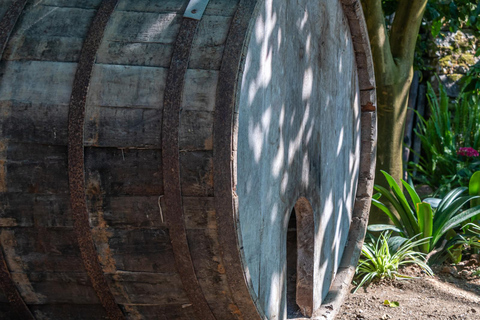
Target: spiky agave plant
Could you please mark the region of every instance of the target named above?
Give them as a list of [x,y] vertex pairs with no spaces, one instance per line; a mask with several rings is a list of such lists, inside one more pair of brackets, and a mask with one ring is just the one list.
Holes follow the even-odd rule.
[[417,236],[408,239],[400,237],[391,237],[391,231],[387,231],[382,233],[376,240],[372,235],[369,242],[365,242],[362,248],[362,256],[356,269],[356,276],[360,281],[354,292],[364,285],[369,284],[372,280],[385,278],[392,279],[408,279],[413,277],[401,274],[398,270],[401,265],[416,264],[428,274],[433,275],[431,268],[426,264],[425,259],[426,254],[413,249],[429,241],[428,237],[415,240]]

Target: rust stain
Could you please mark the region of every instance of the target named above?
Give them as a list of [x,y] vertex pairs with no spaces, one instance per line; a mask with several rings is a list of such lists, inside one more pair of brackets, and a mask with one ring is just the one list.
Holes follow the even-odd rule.
[[213,188],[214,186],[214,172],[213,167],[214,169],[213,160],[214,159],[209,159],[208,171],[204,178],[203,178],[206,182],[208,186],[209,187]]
[[[135,306],[129,305],[123,305],[123,306],[129,317],[127,318],[130,320],[141,320],[145,319],[143,317],[138,311]],[[128,300],[129,302],[131,301],[129,300]],[[126,294],[125,295],[126,297]]]
[[13,218],[0,218],[0,227],[13,227],[18,225],[17,221]]
[[204,142],[205,150],[213,150],[213,136],[211,136],[207,138]]
[[217,271],[221,274],[225,274],[225,269],[223,265],[219,263],[217,267]]
[[0,192],[7,192],[7,188],[6,179],[7,172],[5,162],[5,160],[0,160]]
[[376,111],[376,108],[372,102],[367,102],[367,104],[366,105],[362,105],[361,108],[362,112],[369,111]]
[[236,316],[237,319],[242,320],[244,319],[242,314],[238,307],[234,304],[229,304],[229,306],[228,307],[231,313]]
[[[85,144],[91,146],[98,146],[99,144],[99,138],[100,118],[100,111],[99,107],[95,107],[95,108],[89,119],[90,121],[95,123],[94,128],[92,131],[94,131],[92,136],[89,138],[85,139]],[[86,138],[89,134],[89,132],[85,132],[85,133]]]
[[[103,271],[109,273],[114,273],[116,270],[116,262],[113,257],[113,254],[109,246],[109,240],[113,234],[108,229],[108,225],[104,218],[103,205],[103,196],[94,196],[93,206],[97,209],[92,213],[96,214],[97,224],[92,230],[93,239],[98,251],[98,257],[103,268]],[[90,190],[94,190],[100,194],[100,189],[87,189]],[[89,183],[89,186],[96,184]]]

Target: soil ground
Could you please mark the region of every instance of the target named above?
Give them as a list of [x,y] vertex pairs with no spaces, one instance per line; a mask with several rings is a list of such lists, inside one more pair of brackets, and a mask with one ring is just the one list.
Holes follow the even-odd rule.
[[[416,279],[404,280],[383,280],[372,284],[365,288],[360,288],[355,294],[349,293],[337,317],[342,320],[387,320],[433,319],[446,320],[457,319],[480,320],[480,276],[473,274],[478,268],[478,261],[467,261],[455,266],[440,266],[433,268],[435,276],[431,277],[424,274],[416,267],[408,267],[403,270],[404,274],[417,277]],[[391,307],[384,304],[385,300],[398,302],[398,307]]]

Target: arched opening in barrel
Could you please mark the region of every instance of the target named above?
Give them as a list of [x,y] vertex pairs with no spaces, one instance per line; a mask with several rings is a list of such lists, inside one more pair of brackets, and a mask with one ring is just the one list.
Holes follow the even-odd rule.
[[314,228],[313,209],[309,202],[305,197],[301,197],[297,201],[291,213],[287,230],[287,302],[287,319],[294,319],[302,316],[311,317],[313,310],[313,276],[314,254]]

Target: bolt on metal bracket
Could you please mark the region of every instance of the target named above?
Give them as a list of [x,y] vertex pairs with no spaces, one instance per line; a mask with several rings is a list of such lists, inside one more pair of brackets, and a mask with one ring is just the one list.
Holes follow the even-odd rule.
[[188,5],[183,16],[184,18],[188,18],[196,20],[201,20],[202,17],[209,2],[209,0],[190,0]]

